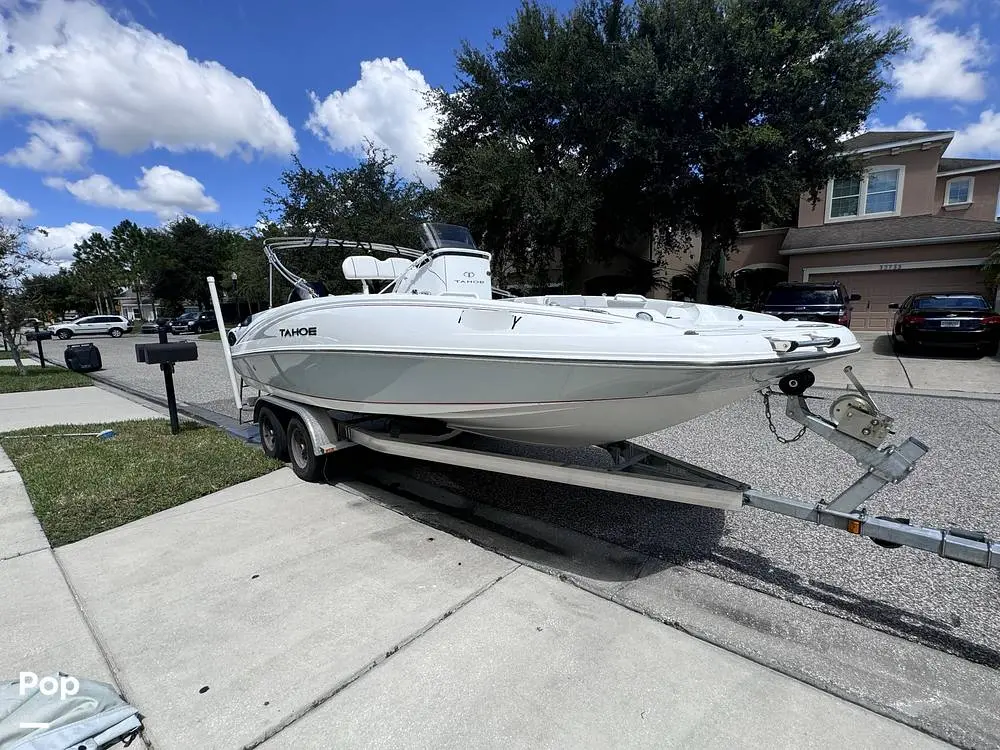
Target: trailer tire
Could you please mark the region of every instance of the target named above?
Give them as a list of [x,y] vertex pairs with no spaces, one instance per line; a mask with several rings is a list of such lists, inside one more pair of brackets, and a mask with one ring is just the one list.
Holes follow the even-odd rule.
[[258,426],[260,435],[262,450],[267,457],[283,461],[287,460],[288,451],[285,430],[280,420],[272,409],[268,407],[262,407],[258,416]]
[[309,482],[315,482],[323,478],[325,457],[315,455],[311,438],[302,420],[297,417],[291,417],[288,423],[286,435],[289,457],[292,470],[300,479]]

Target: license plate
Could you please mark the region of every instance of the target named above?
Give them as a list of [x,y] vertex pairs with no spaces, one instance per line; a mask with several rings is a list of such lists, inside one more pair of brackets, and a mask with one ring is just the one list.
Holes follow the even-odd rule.
[[957,320],[944,320],[940,322],[941,327],[954,328],[959,328],[961,325],[961,321]]

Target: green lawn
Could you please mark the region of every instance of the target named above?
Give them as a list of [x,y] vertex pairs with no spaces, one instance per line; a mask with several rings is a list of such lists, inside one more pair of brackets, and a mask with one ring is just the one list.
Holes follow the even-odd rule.
[[8,359],[12,358],[11,352],[9,350],[7,351],[0,349],[0,359]]
[[[44,532],[53,546],[67,544],[268,473],[282,466],[280,462],[266,458],[258,448],[246,445],[218,429],[182,421],[180,434],[171,435],[168,420],[154,420],[37,428],[0,435],[0,444],[21,474]],[[98,432],[111,428],[117,435],[104,441],[91,437],[39,437],[56,433]]]
[[20,375],[15,367],[5,366],[0,368],[0,394],[5,393],[59,389],[93,385],[93,381],[85,375],[51,365],[41,368],[34,360],[23,360],[26,365],[26,375]]
[[221,340],[220,332],[219,331],[203,334],[199,336],[199,340],[213,341],[217,341]]

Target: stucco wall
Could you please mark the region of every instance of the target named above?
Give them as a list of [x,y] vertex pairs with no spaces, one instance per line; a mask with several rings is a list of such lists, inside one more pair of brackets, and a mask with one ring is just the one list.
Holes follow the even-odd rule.
[[779,250],[786,234],[788,229],[775,229],[741,235],[737,242],[737,250],[726,259],[726,271],[734,271],[751,265],[764,264],[775,264],[787,266],[788,259],[779,255]]
[[934,200],[935,214],[939,216],[985,221],[994,221],[997,214],[998,193],[1000,193],[1000,169],[992,171],[974,172],[964,176],[974,177],[972,203],[969,207],[958,209],[954,208],[944,209],[944,201],[946,184],[953,177],[938,177]]
[[979,242],[916,246],[884,249],[831,252],[786,256],[789,262],[789,279],[793,281],[802,281],[804,268],[834,267],[838,266],[884,264],[966,258],[986,258],[995,247],[995,243]]
[[[904,166],[902,198],[899,216],[927,215],[934,212],[934,196],[936,187],[938,163],[942,153],[941,146],[935,145],[928,149],[903,152],[895,155],[887,154],[864,160],[864,167],[889,166]],[[819,199],[814,208],[807,193],[800,198],[798,226],[803,228],[824,225],[826,206],[826,189],[819,191]]]

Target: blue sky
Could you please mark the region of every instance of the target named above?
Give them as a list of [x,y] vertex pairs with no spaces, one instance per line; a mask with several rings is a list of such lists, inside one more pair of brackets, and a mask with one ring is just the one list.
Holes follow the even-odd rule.
[[[275,186],[292,150],[309,166],[345,166],[366,136],[394,151],[402,171],[434,181],[418,158],[427,148],[433,115],[422,108],[418,90],[453,85],[455,53],[463,39],[483,47],[516,10],[517,0],[449,0],[344,2],[237,0],[0,0],[0,215],[49,229],[47,238],[36,235],[33,241],[65,259],[78,236],[130,218],[143,225],[157,225],[181,213],[236,226],[252,225],[269,186]],[[914,41],[910,52],[895,63],[895,89],[867,123],[871,129],[945,129],[958,131],[948,156],[1000,156],[1000,0],[898,0],[881,5],[880,22],[901,24]],[[573,0],[555,0],[555,8],[569,8]]]

